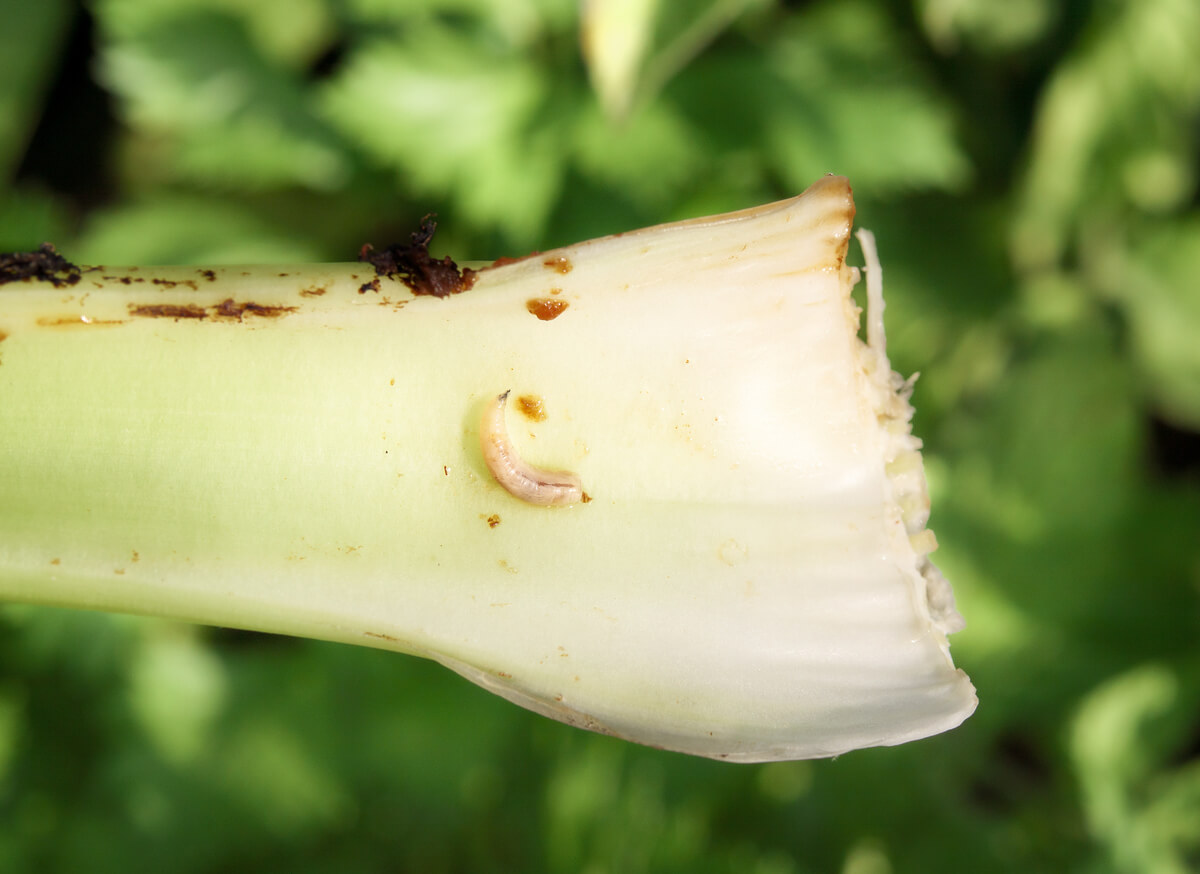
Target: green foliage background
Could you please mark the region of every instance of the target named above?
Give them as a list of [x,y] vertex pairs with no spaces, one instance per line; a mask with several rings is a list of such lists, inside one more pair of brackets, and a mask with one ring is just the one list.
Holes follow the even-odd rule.
[[401,240],[425,211],[440,212],[442,249],[481,259],[785,197],[830,170],[852,178],[862,224],[877,232],[886,269],[892,361],[903,372],[919,371],[917,432],[926,439],[940,560],[969,623],[953,650],[980,690],[979,712],[957,731],[900,748],[864,751],[829,761],[734,767],[662,753],[579,732],[529,715],[428,663],[369,650],[60,610],[8,606],[0,610],[0,871],[583,872],[1182,872],[1200,870],[1200,134],[1200,5],[1193,0],[708,0],[592,2],[589,15],[616,9],[622,25],[609,29],[567,0],[96,0],[0,1],[0,251],[53,241],[76,262],[190,263],[352,260],[361,243]]

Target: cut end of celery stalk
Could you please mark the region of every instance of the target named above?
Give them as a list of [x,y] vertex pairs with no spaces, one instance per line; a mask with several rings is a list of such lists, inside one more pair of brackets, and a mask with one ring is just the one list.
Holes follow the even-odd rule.
[[[947,635],[963,627],[949,585],[928,558],[935,546],[918,440],[911,434],[910,384],[890,370],[883,333],[881,270],[866,234],[867,340],[850,293],[860,271],[845,264],[855,206],[846,179],[829,176],[787,202],[600,239],[481,270],[472,289],[445,299],[415,297],[396,280],[373,280],[362,265],[256,268],[92,269],[68,292],[25,280],[0,288],[0,455],[0,597],[135,612],[383,647],[434,658],[487,689],[552,718],[653,746],[735,761],[811,758],[916,739],[955,727],[976,708],[974,688],[950,658]],[[572,472],[586,497],[571,506],[535,506],[498,483],[480,451],[481,410],[510,390],[507,435],[516,465]]]

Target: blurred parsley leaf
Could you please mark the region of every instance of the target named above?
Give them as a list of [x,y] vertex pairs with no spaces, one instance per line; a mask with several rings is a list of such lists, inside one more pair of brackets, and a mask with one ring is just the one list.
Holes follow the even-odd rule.
[[1120,221],[1130,206],[1154,210],[1174,209],[1188,201],[1195,189],[1194,158],[1197,142],[1196,123],[1200,110],[1200,5],[1192,0],[1117,0],[1094,4],[1092,21],[1075,48],[1056,68],[1041,97],[1032,133],[1031,152],[1012,233],[1017,264],[1031,269],[1056,263],[1073,241],[1080,225]]
[[360,48],[327,86],[323,101],[329,121],[375,160],[394,169],[402,183],[430,196],[451,197],[465,220],[503,228],[515,242],[530,242],[542,227],[559,190],[562,157],[555,130],[556,120],[547,108],[548,84],[529,59],[432,25],[394,40],[376,40]]
[[296,185],[319,189],[341,186],[349,169],[336,139],[315,116],[301,79],[266,55],[243,20],[226,12],[185,11],[142,24],[132,35],[107,42],[102,55],[100,76],[124,100],[123,107],[131,123],[146,136],[162,140],[166,159],[180,176],[228,187],[269,188]]

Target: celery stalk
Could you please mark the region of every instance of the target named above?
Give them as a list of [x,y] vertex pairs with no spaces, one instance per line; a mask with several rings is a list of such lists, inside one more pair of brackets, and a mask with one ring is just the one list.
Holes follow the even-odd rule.
[[[859,272],[845,263],[854,209],[847,180],[828,176],[797,198],[754,209],[595,240],[481,271],[472,289],[446,298],[416,296],[395,279],[364,290],[374,273],[366,264],[236,268],[88,268],[69,289],[23,279],[0,289],[0,598],[144,614],[381,647],[432,658],[502,696],[553,718],[651,745],[738,762],[814,757],[923,737],[958,725],[976,706],[973,686],[951,663],[946,635],[962,626],[948,585],[927,558],[934,546],[918,441],[910,435],[908,388],[886,362],[877,273],[870,274],[869,341],[861,341],[850,292]],[[482,461],[479,428],[484,406],[511,389],[507,423],[513,447],[529,464],[576,473],[589,500],[562,508],[528,504],[503,490]]]

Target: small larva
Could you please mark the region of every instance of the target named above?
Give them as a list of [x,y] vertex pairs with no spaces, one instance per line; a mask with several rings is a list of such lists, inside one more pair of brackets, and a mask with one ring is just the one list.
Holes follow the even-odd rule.
[[571,473],[538,469],[525,462],[516,451],[509,439],[505,416],[507,399],[511,391],[505,391],[485,407],[480,426],[480,439],[484,462],[498,483],[513,496],[532,504],[544,506],[563,506],[582,502],[583,496],[580,478]]

